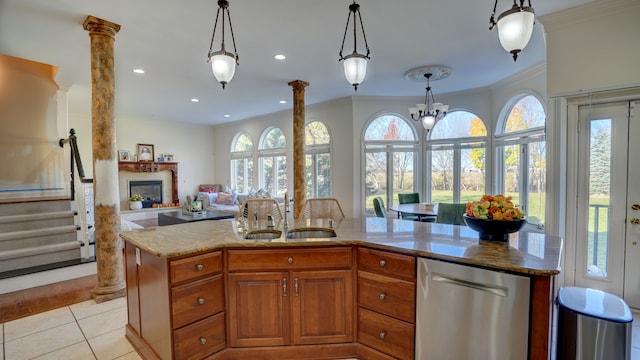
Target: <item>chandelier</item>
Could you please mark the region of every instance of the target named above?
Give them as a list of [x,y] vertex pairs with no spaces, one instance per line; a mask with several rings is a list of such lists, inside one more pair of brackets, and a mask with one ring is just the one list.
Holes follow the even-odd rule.
[[435,124],[435,122],[445,117],[447,113],[449,106],[435,101],[430,85],[430,78],[434,75],[431,73],[426,73],[422,76],[426,77],[427,85],[424,103],[409,108],[409,112],[412,119],[416,121],[421,121],[425,130],[430,131]]
[[[223,89],[232,79],[235,73],[236,66],[239,65],[239,59],[236,48],[234,35],[229,12],[229,2],[226,0],[218,0],[218,8],[212,36],[210,48],[208,54],[208,62],[211,63],[213,74],[217,81],[221,84]],[[214,41],[219,17],[222,12],[221,28],[222,27],[221,47],[219,51],[213,51],[213,43]],[[228,19],[229,27],[233,44],[233,53],[225,51],[225,17]]]
[[[349,12],[346,26],[339,54],[339,61],[343,61],[345,75],[349,83],[354,86],[356,92],[359,84],[364,80],[366,74],[367,62],[370,58],[370,51],[368,47],[360,12],[360,5],[355,2],[355,0],[349,7]],[[342,55],[351,17],[353,14],[353,41],[354,49],[352,53],[345,56]],[[360,26],[366,50],[366,56],[357,52],[357,34],[356,13],[360,24]]]
[[524,0],[520,0],[520,5],[518,6],[515,0],[513,2],[513,6],[508,10],[499,15],[496,23],[495,18],[496,9],[498,0],[496,0],[494,6],[490,19],[490,25],[489,29],[492,30],[497,24],[499,40],[502,46],[505,50],[513,55],[514,62],[516,61],[519,52],[525,48],[531,37],[535,19],[534,9],[530,6],[532,1],[528,0],[528,6],[524,6]]

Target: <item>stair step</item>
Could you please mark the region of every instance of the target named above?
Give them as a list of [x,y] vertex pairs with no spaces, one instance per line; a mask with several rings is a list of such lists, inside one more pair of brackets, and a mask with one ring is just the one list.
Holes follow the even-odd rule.
[[75,220],[74,217],[78,214],[73,211],[58,211],[56,212],[25,214],[0,216],[0,233],[14,232],[28,230],[38,228],[44,228],[74,224]]
[[65,243],[40,246],[36,248],[19,249],[0,252],[0,273],[50,264],[68,261],[81,261],[81,250],[79,241],[70,241]]
[[27,230],[16,231],[12,232],[8,232],[0,234],[0,242],[5,241],[28,238],[33,237],[43,237],[51,235],[63,234],[68,233],[74,233],[80,229],[75,225],[63,225],[65,226],[50,227],[41,229]]

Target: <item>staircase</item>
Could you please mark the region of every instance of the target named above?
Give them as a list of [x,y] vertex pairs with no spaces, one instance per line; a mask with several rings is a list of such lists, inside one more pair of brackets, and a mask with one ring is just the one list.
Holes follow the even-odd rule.
[[75,223],[76,212],[71,210],[71,200],[58,200],[26,202],[0,204],[0,278],[4,278],[17,275],[80,263],[82,259],[81,252],[81,244],[78,240],[78,232],[79,228]]

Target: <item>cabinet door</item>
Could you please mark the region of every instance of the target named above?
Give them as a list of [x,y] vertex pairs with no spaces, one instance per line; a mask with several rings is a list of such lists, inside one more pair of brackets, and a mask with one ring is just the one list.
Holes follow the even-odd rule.
[[292,314],[293,344],[301,344],[343,343],[353,341],[354,317],[353,274],[351,270],[328,270],[318,271],[292,272]]
[[261,273],[236,273],[228,275],[229,340],[232,347],[266,346],[288,345],[290,336],[289,324],[290,320],[290,299],[292,292],[287,273],[277,272],[265,272]]

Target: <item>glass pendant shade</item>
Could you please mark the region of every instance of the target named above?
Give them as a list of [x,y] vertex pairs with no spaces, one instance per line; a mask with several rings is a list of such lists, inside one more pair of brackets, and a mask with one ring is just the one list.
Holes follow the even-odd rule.
[[505,50],[513,55],[515,61],[519,52],[525,48],[529,41],[532,35],[535,17],[533,9],[526,7],[523,8],[515,7],[500,15],[497,22],[499,40],[502,46]]
[[357,86],[363,81],[366,75],[367,63],[367,58],[363,55],[355,53],[345,57],[343,64],[344,64],[344,70],[345,76],[349,83],[354,86],[357,91]]
[[234,76],[236,67],[236,58],[231,54],[227,52],[221,51],[217,51],[219,52],[214,52],[210,60],[212,68],[213,74],[217,81],[222,84],[223,88],[231,81]]
[[428,115],[423,116],[421,120],[423,126],[425,130],[430,131],[433,127],[435,123],[435,117],[429,113],[426,114]]

